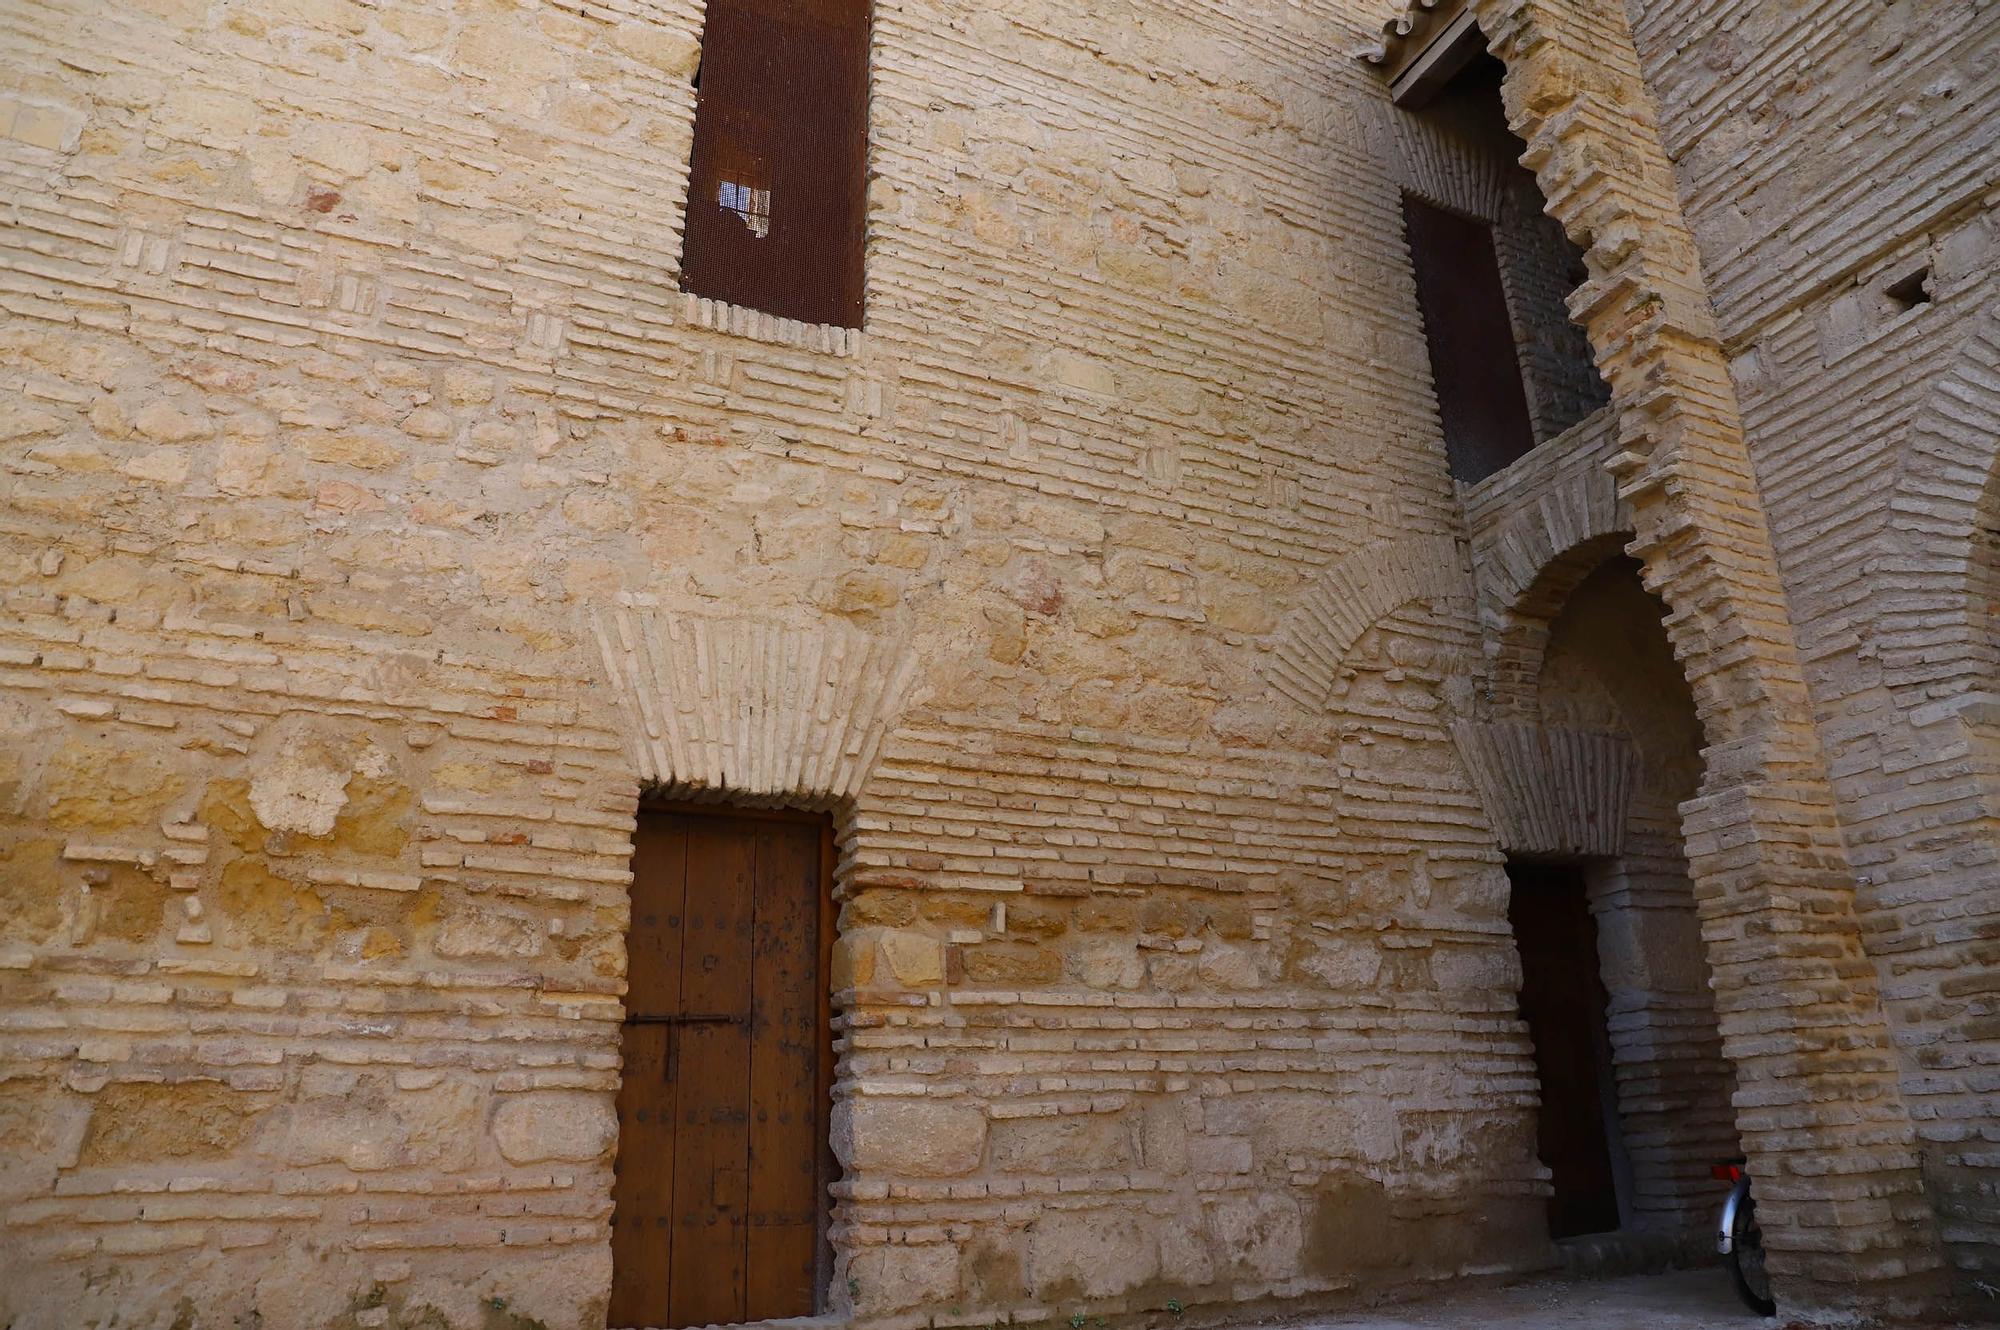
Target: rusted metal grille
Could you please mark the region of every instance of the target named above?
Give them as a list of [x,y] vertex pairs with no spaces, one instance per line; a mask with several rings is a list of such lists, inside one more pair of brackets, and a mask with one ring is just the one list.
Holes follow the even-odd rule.
[[802,321],[860,327],[862,313],[869,18],[868,0],[709,0],[704,35],[684,242],[683,287],[692,293]]

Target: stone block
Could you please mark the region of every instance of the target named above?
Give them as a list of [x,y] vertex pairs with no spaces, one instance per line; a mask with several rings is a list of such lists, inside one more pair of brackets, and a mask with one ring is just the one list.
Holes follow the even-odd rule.
[[917,930],[873,927],[846,930],[836,939],[833,982],[834,988],[926,988],[944,982],[945,942],[934,936]]
[[905,930],[883,930],[876,942],[887,970],[901,986],[912,988],[932,986],[942,982],[944,975],[944,943],[931,935]]
[[1001,1172],[1020,1172],[1049,1175],[1120,1171],[1130,1168],[1134,1162],[1130,1128],[1121,1115],[1092,1113],[1042,1117],[1012,1118],[992,1123],[987,1154],[992,1168]]
[[1233,1195],[1207,1201],[1205,1208],[1208,1236],[1221,1266],[1239,1275],[1270,1281],[1285,1279],[1299,1269],[1305,1227],[1297,1199],[1290,1193],[1265,1192],[1248,1195]]
[[845,1169],[854,1174],[928,1178],[961,1177],[978,1169],[984,1157],[988,1126],[986,1114],[977,1106],[937,1099],[854,1096],[837,1101],[832,1112],[832,1148]]
[[1130,990],[1139,987],[1144,980],[1145,968],[1134,944],[1124,939],[1100,939],[1081,940],[1068,949],[1067,968],[1077,981],[1092,989]]
[[8,99],[0,104],[0,119],[7,119],[7,112],[12,111],[6,130],[8,137],[31,146],[52,151],[67,151],[75,146],[85,120],[84,112],[72,107],[30,103],[20,104]]
[[1045,1211],[1029,1228],[1028,1277],[1032,1297],[1048,1305],[1070,1300],[1111,1297],[1148,1284],[1160,1275],[1159,1246],[1147,1217],[1125,1210]]
[[259,1137],[258,1150],[297,1165],[338,1163],[359,1173],[423,1167],[445,1173],[466,1169],[476,1161],[484,1095],[471,1084],[459,1082],[413,1092],[396,1092],[376,1084],[296,1104],[275,1112]]
[[617,1142],[617,1118],[610,1095],[573,1092],[532,1092],[502,1097],[492,1116],[491,1131],[501,1155],[511,1163],[526,1164],[555,1161],[582,1162],[608,1157]]
[[1141,1163],[1145,1169],[1173,1175],[1180,1174],[1189,1167],[1187,1112],[1180,1099],[1153,1099],[1145,1103],[1140,1114]]
[[456,910],[439,924],[433,943],[436,954],[445,957],[528,957],[542,954],[546,940],[546,927],[534,919],[512,913],[476,908]]
[[113,1084],[98,1092],[91,1102],[89,1125],[83,1139],[78,1161],[84,1166],[153,1165],[186,1160],[216,1160],[231,1157],[245,1146],[267,1099],[238,1092],[218,1082],[205,1080],[180,1083]]
[[619,25],[614,36],[614,45],[621,51],[670,78],[686,79],[693,75],[699,60],[701,46],[689,31],[668,29],[649,23],[629,22]]
[[955,1297],[960,1288],[960,1254],[956,1245],[932,1242],[920,1244],[898,1244],[869,1247],[854,1254],[846,1268],[853,1308],[866,1316],[941,1306]]

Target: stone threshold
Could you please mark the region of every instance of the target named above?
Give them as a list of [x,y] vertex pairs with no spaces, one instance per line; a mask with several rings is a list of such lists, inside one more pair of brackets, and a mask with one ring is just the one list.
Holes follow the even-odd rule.
[[[685,1330],[847,1330],[852,1323],[848,1317],[828,1314],[803,1317],[781,1318],[732,1323],[714,1323],[704,1326],[683,1328]],[[610,1330],[657,1330],[653,1327],[611,1327]]]

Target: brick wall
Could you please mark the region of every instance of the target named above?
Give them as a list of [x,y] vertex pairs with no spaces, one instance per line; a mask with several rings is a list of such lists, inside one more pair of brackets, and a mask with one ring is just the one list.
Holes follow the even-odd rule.
[[1611,388],[1620,445],[1608,464],[1636,533],[1626,550],[1642,561],[1646,585],[1666,600],[1668,636],[1689,677],[1707,745],[1701,789],[1680,810],[1715,989],[1724,1052],[1735,1067],[1737,1125],[1759,1187],[1759,1212],[1776,1288],[1792,1307],[1927,1312],[1947,1282],[1913,1115],[1899,1073],[1880,980],[1864,941],[1865,877],[1849,854],[1824,737],[1817,729],[1800,630],[1791,615],[1759,470],[1662,123],[1628,17],[1619,6],[1496,0],[1478,5],[1479,24],[1509,70],[1502,94],[1554,214],[1585,250],[1590,279],[1570,298]]
[[[1529,1061],[1494,823],[1454,734],[1491,650],[1436,426],[1396,200],[1414,161],[1360,50],[1374,6],[876,7],[866,330],[837,333],[687,299],[676,276],[699,16],[695,5],[148,1],[145,5],[22,4],[1,17],[0,638],[0,1311],[24,1328],[110,1318],[310,1325],[593,1326],[602,1321],[630,832],[641,788],[829,806],[841,822],[835,1308],[881,1326],[1341,1295],[1544,1262]],[[1780,1270],[1839,1279],[1925,1268],[1900,1104],[1961,1202],[1946,1231],[1976,1265],[1981,1007],[1972,831],[1939,905],[1914,905],[1841,876],[1918,843],[1921,817],[1835,820],[1809,721],[1825,653],[1782,612],[1805,567],[1749,359],[1718,339],[1672,194],[1679,187],[1729,337],[1748,307],[1714,248],[1699,171],[1591,149],[1603,119],[1548,119],[1584,89],[1639,87],[1640,60],[1584,19],[1490,3],[1518,128],[1594,278],[1580,298],[1620,413],[1574,435],[1618,447],[1625,499],[1719,755],[1695,810],[1702,922],[1760,1160],[1852,1159],[1854,1177],[1774,1176],[1772,1213],[1808,1215]],[[1979,339],[1959,337],[1904,466],[1856,465],[1920,504],[1968,468],[1962,419],[1991,387]],[[1790,1056],[1758,1000],[1852,984],[1827,1064]],[[1667,110],[1649,142],[1675,145],[1701,100],[1650,19],[1631,34]],[[1821,906],[1841,963],[1759,950],[1771,911],[1804,896]],[[1927,1029],[1950,1049],[1934,1082],[1872,1062],[1876,982],[1907,1059]],[[1824,745],[1842,793],[1901,762],[1828,727]],[[1835,1080],[1865,1109],[1871,1140],[1804,1106]],[[1970,221],[1936,238],[1939,274],[1977,272]],[[1947,321],[1909,319],[1872,344],[1887,366]],[[1978,740],[1977,687],[1927,693]],[[1805,854],[1731,859],[1739,831]],[[1971,276],[1940,288],[1934,315],[1979,299]],[[1678,873],[1653,808],[1647,862]],[[1983,808],[1949,764],[1934,787]],[[1851,917],[1876,963],[1846,964]]]
[[[1335,1293],[1540,1261],[1530,1079],[1496,849],[1445,733],[1438,699],[1476,653],[1459,560],[1404,562],[1343,635],[1325,694],[1302,710],[1266,681],[1267,646],[1288,601],[1399,541],[1450,551],[1457,514],[1430,403],[1378,87],[1349,57],[1364,16],[1329,6],[1091,11],[878,5],[874,49],[867,329],[852,335],[685,299],[675,277],[699,15],[694,5],[27,5],[5,16],[4,459],[0,850],[6,873],[3,1310],[20,1327],[109,1315],[302,1325],[594,1325],[602,1317],[630,827],[642,785],[830,805],[842,823],[836,1305],[879,1323]],[[769,677],[783,660],[826,697]],[[732,716],[796,718],[752,734]]]
[[[1993,960],[1978,940],[1995,926],[2000,792],[1984,703],[1997,677],[1990,620],[1974,606],[1980,536],[1996,519],[1989,490],[2000,410],[1994,378],[1995,135],[1992,110],[2000,85],[1990,57],[2000,24],[1979,5],[1943,3],[1880,7],[1836,3],[1809,14],[1756,3],[1634,14],[1634,31],[1715,304],[1834,776],[1866,942],[1881,984],[1929,1180],[1958,1263],[1990,1279],[1996,1263],[1995,1091],[2000,1045],[1986,1004]],[[1928,302],[1905,308],[1887,289],[1925,269]]]

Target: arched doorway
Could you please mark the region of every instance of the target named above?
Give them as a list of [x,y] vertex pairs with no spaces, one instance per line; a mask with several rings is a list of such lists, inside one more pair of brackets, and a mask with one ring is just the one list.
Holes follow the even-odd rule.
[[1592,848],[1616,853],[1516,853],[1509,861],[1510,915],[1523,963],[1522,1012],[1534,1041],[1542,1095],[1539,1154],[1551,1173],[1550,1233],[1557,1240],[1618,1230],[1651,1249],[1696,1250],[1717,1197],[1708,1166],[1739,1152],[1732,1105],[1734,1074],[1724,1058],[1678,811],[1701,783],[1703,736],[1693,697],[1668,642],[1660,601],[1642,586],[1636,561],[1617,554],[1581,575],[1550,618],[1530,696],[1520,699],[1546,733],[1595,736],[1629,757],[1622,799],[1610,796],[1610,782],[1571,781],[1560,795],[1577,821],[1618,818],[1617,834]]
[[[1674,184],[1675,178],[1621,6],[1589,3],[1575,10],[1470,0],[1397,16],[1376,59],[1396,97],[1452,33],[1484,45],[1505,65],[1502,98],[1553,215],[1584,251],[1588,280],[1568,299],[1608,384],[1617,421],[1616,448],[1605,460],[1649,583],[1672,603],[1668,632],[1697,700],[1708,744],[1700,792],[1680,805],[1682,840],[1695,881],[1719,1027],[1744,1100],[1736,1123],[1759,1188],[1759,1214],[1780,1299],[1790,1310],[1911,1310],[1936,1304],[1942,1255],[1877,976],[1865,949],[1856,870],[1843,839],[1834,786],[1726,358]],[[1503,486],[1524,511],[1544,498],[1502,474],[1479,484]],[[1393,60],[1388,46],[1419,29],[1428,44]]]

